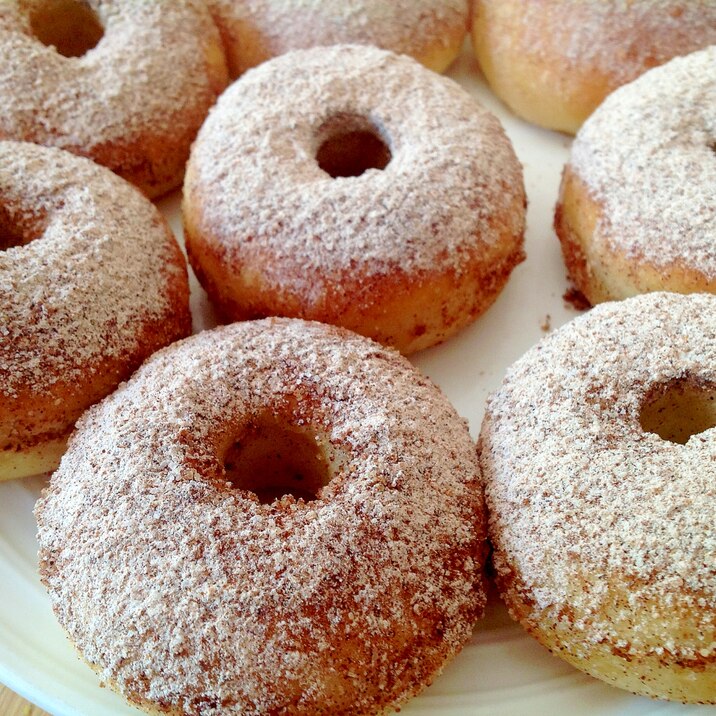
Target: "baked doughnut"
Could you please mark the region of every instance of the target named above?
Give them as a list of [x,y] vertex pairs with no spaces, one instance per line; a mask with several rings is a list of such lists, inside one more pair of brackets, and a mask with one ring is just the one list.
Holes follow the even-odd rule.
[[36,508],[39,530],[41,575],[59,620],[85,659],[129,701],[148,710],[195,716],[238,714],[359,715],[381,713],[421,690],[465,643],[485,604],[482,570],[485,554],[483,506],[474,447],[466,426],[438,389],[398,354],[342,329],[289,318],[233,324],[194,336],[154,355],[126,385],[82,417],[63,461]]
[[611,95],[579,132],[564,172],[555,223],[569,273],[577,287],[592,304],[655,290],[682,292],[716,292],[716,70],[716,45],[655,69]]
[[0,142],[0,405],[0,480],[43,472],[56,468],[75,420],[89,406],[109,393],[153,351],[191,332],[186,264],[177,243],[155,207],[124,181],[90,161],[59,150],[24,143]]
[[686,702],[716,703],[716,429],[716,296],[655,293],[599,306],[543,340],[510,368],[501,388],[489,400],[479,442],[480,461],[486,488],[490,534],[499,589],[513,617],[550,650],[583,671],[634,693]]
[[57,147],[88,157],[108,167],[143,190],[150,197],[158,196],[180,184],[191,144],[210,107],[227,84],[227,75],[220,37],[205,6],[196,0],[154,0],[145,3],[134,0],[4,0],[0,5],[0,98],[4,107],[0,115],[0,139],[24,140]]
[[410,55],[434,71],[443,72],[459,54],[468,29],[468,0],[318,0],[206,0],[222,36],[231,74],[236,77],[248,69],[287,51],[317,46],[349,43],[375,45],[397,53]]
[[518,115],[535,124],[573,134],[608,94],[652,68],[680,55],[684,55],[716,43],[716,0],[538,0],[472,0],[472,40],[477,59],[493,91]]
[[521,168],[497,119],[481,107],[452,81],[436,75],[409,58],[366,46],[339,46],[291,52],[261,65],[240,79],[223,95],[201,131],[192,150],[184,190],[184,223],[188,253],[195,272],[224,317],[233,320],[283,314],[338,324],[409,353],[439,342],[472,321],[492,304],[515,265],[523,259],[525,200]]

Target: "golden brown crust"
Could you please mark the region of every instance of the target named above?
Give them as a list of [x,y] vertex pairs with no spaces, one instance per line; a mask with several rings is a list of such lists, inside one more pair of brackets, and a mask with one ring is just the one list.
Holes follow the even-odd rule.
[[[713,684],[716,679],[716,653],[684,658],[662,647],[659,651],[641,651],[633,649],[629,637],[630,624],[625,616],[628,600],[623,585],[616,579],[608,583],[609,596],[604,600],[610,604],[598,618],[609,618],[621,630],[619,639],[605,639],[598,643],[586,642],[579,630],[574,629],[574,614],[565,608],[557,616],[552,609],[539,609],[515,572],[504,565],[496,570],[495,577],[499,591],[508,608],[510,615],[524,627],[527,632],[555,655],[581,670],[608,683],[636,694],[679,702],[698,704],[713,704],[716,699]],[[639,608],[652,615],[653,622],[663,621],[669,623],[676,638],[689,638],[688,629],[699,629],[693,623],[693,604],[700,595],[688,595],[688,605],[666,605],[656,600],[639,604]],[[589,578],[584,575],[574,577],[574,592],[589,589]]]
[[[191,332],[191,317],[188,310],[189,295],[186,284],[179,275],[168,275],[167,294],[172,310],[164,316],[139,319],[132,346],[119,354],[88,362],[85,367],[87,379],[78,384],[76,375],[68,378],[58,373],[50,390],[40,390],[32,383],[3,395],[3,410],[0,416],[0,450],[20,454],[56,440],[67,438],[75,422],[86,409],[114,390],[118,384],[127,379],[149,355]],[[175,267],[182,267],[183,258],[177,245],[178,254],[173,260]],[[166,241],[174,241],[173,236],[168,233]],[[50,361],[47,369],[52,370]]]
[[221,34],[232,76],[237,77],[247,70],[285,52],[317,46],[350,43],[374,45],[397,53],[410,55],[433,71],[442,72],[452,63],[461,50],[468,26],[468,0],[393,0],[389,3],[379,0],[246,0],[239,3],[232,0],[209,0],[208,4]]
[[581,293],[594,305],[601,302],[622,299],[642,293],[664,290],[680,293],[716,293],[716,279],[710,278],[696,266],[677,260],[658,266],[651,264],[645,257],[629,255],[618,250],[606,232],[597,230],[598,226],[607,224],[603,204],[594,198],[586,185],[568,165],[564,170],[558,203],[555,212],[554,227],[561,244],[564,258],[569,276]]
[[[224,321],[256,319],[272,315],[285,315],[342,326],[409,354],[440,343],[474,321],[492,305],[505,285],[513,269],[525,259],[521,238],[514,236],[506,226],[496,244],[486,250],[475,248],[459,274],[451,266],[412,273],[397,268],[389,275],[365,276],[348,271],[330,279],[318,301],[309,302],[289,291],[282,292],[280,286],[263,282],[260,272],[254,273],[234,260],[227,262],[225,253],[215,247],[221,244],[205,234],[201,236],[196,232],[193,208],[184,204],[184,230],[189,260],[200,282]],[[517,201],[513,212],[524,212],[524,201]]]
[[473,14],[472,40],[477,59],[492,89],[515,113],[533,123],[573,134],[609,93],[653,67],[664,63],[675,56],[687,54],[716,42],[716,4],[711,0],[640,0],[627,3],[605,0],[565,1],[561,0],[472,0]]

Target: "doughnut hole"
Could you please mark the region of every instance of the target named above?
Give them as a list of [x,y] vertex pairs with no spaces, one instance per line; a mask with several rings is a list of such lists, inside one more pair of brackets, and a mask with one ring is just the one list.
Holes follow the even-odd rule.
[[379,129],[368,119],[359,115],[339,114],[326,121],[318,130],[318,148],[316,154],[316,160],[320,168],[333,178],[346,177],[358,177],[369,169],[383,170],[390,163],[392,156],[390,149]]
[[34,37],[45,45],[54,47],[58,53],[66,57],[81,57],[98,44],[104,35],[104,28],[97,15],[87,2],[80,0],[35,0],[31,5],[29,20]]
[[44,216],[20,215],[13,213],[0,203],[0,252],[11,248],[28,244],[41,236],[45,228],[46,221]]
[[298,500],[310,502],[316,499],[320,490],[330,482],[331,477],[330,460],[319,437],[306,428],[291,425],[274,416],[264,416],[248,424],[241,433],[230,445],[224,455],[225,478],[236,488],[253,493],[261,504],[270,504],[288,495]]
[[674,380],[653,390],[642,406],[639,418],[641,426],[646,432],[653,433],[670,443],[686,444],[690,438],[716,426],[716,384],[704,382],[688,377]]

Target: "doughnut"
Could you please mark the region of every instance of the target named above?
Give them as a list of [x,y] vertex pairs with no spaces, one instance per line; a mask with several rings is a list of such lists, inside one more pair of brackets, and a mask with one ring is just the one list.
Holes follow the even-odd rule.
[[716,2],[712,0],[530,0],[472,0],[472,43],[480,66],[492,90],[519,116],[537,125],[573,134],[611,92],[636,78],[651,68],[716,43]]
[[190,332],[191,324],[188,302],[188,280],[185,260],[165,221],[152,204],[124,180],[88,160],[57,149],[3,140],[0,144],[0,405],[0,481],[55,469],[65,448],[69,431],[85,409],[108,394],[153,352]]
[[207,0],[207,4],[221,33],[231,75],[237,77],[250,68],[288,51],[325,45],[344,44],[374,45],[401,54],[408,54],[436,72],[443,72],[455,59],[461,50],[468,28],[469,0],[321,0]]
[[468,639],[485,602],[482,567],[486,555],[483,505],[474,447],[466,426],[439,390],[399,354],[341,328],[293,319],[277,318],[229,325],[196,335],[155,354],[126,385],[82,417],[67,452],[37,506],[41,576],[58,619],[81,654],[106,682],[141,709],[178,715],[241,714],[369,715],[400,704],[428,684]]
[[183,207],[185,235],[190,262],[210,298],[226,320],[240,320],[285,315],[340,325],[409,353],[440,342],[475,319],[496,299],[514,266],[523,259],[525,199],[521,167],[498,121],[452,81],[430,72],[410,58],[365,46],[337,46],[295,51],[269,61],[247,73],[223,94],[195,142],[187,169]]
[[692,703],[716,703],[716,429],[716,296],[653,293],[600,305],[544,339],[511,367],[501,387],[489,400],[478,446],[486,493],[497,584],[512,616],[547,648],[581,670],[636,694]]
[[580,130],[564,173],[554,220],[571,280],[592,304],[656,290],[716,293],[716,67],[716,45],[655,69],[611,95]]
[[26,141],[57,147],[89,158],[108,167],[152,197],[157,197],[180,184],[191,144],[208,111],[228,81],[221,40],[207,9],[198,0],[154,0],[145,3],[134,0],[4,0],[0,5],[0,98],[4,107],[0,115],[0,139]]

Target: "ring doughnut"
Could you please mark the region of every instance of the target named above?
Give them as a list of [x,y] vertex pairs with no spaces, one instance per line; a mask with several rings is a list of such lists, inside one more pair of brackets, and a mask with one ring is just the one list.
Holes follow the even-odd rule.
[[320,0],[208,0],[208,5],[221,33],[232,76],[237,77],[248,69],[274,57],[292,50],[337,44],[362,44],[373,45],[402,54],[408,54],[436,72],[443,72],[459,54],[468,28],[468,4],[465,0]]
[[75,420],[89,406],[109,393],[153,351],[191,332],[185,259],[167,226],[153,205],[124,181],[90,161],[56,149],[15,142],[0,142],[0,379],[0,480],[43,472],[56,468]]
[[0,5],[0,97],[4,105],[0,118],[0,139],[24,140],[60,148],[88,157],[109,168],[143,190],[150,197],[158,196],[180,184],[191,144],[208,111],[228,81],[220,37],[205,6],[195,0],[155,0],[146,3],[135,0],[4,0]]
[[242,77],[223,95],[201,131],[192,150],[184,190],[184,226],[188,253],[194,270],[221,314],[231,320],[286,315],[341,325],[409,353],[440,342],[474,320],[494,302],[514,266],[523,259],[525,199],[521,168],[499,122],[452,81],[434,74],[409,58],[366,46],[337,46],[294,51],[263,64]]
[[440,392],[397,353],[342,329],[289,318],[234,324],[194,336],[154,355],[125,386],[83,416],[60,466],[38,504],[41,574],[57,617],[87,662],[129,701],[148,710],[195,716],[238,714],[368,715],[401,703],[428,684],[470,637],[473,623],[483,610],[484,525],[475,451],[466,426]]
[[472,37],[474,50],[483,72],[494,92],[519,116],[535,124],[573,134],[610,93],[653,67],[716,43],[716,2],[711,0],[536,0],[472,0],[473,22]]
[[678,58],[649,72],[610,96],[578,133],[563,177],[560,197],[555,216],[555,225],[571,279],[592,304],[655,290],[716,293],[716,141],[716,45],[683,58]]
[[510,368],[501,388],[490,398],[479,442],[480,461],[486,487],[490,534],[499,589],[513,617],[551,651],[583,671],[629,691],[653,697],[693,703],[716,703],[716,324],[716,297],[706,294],[688,295],[653,293],[599,306],[546,338]]

